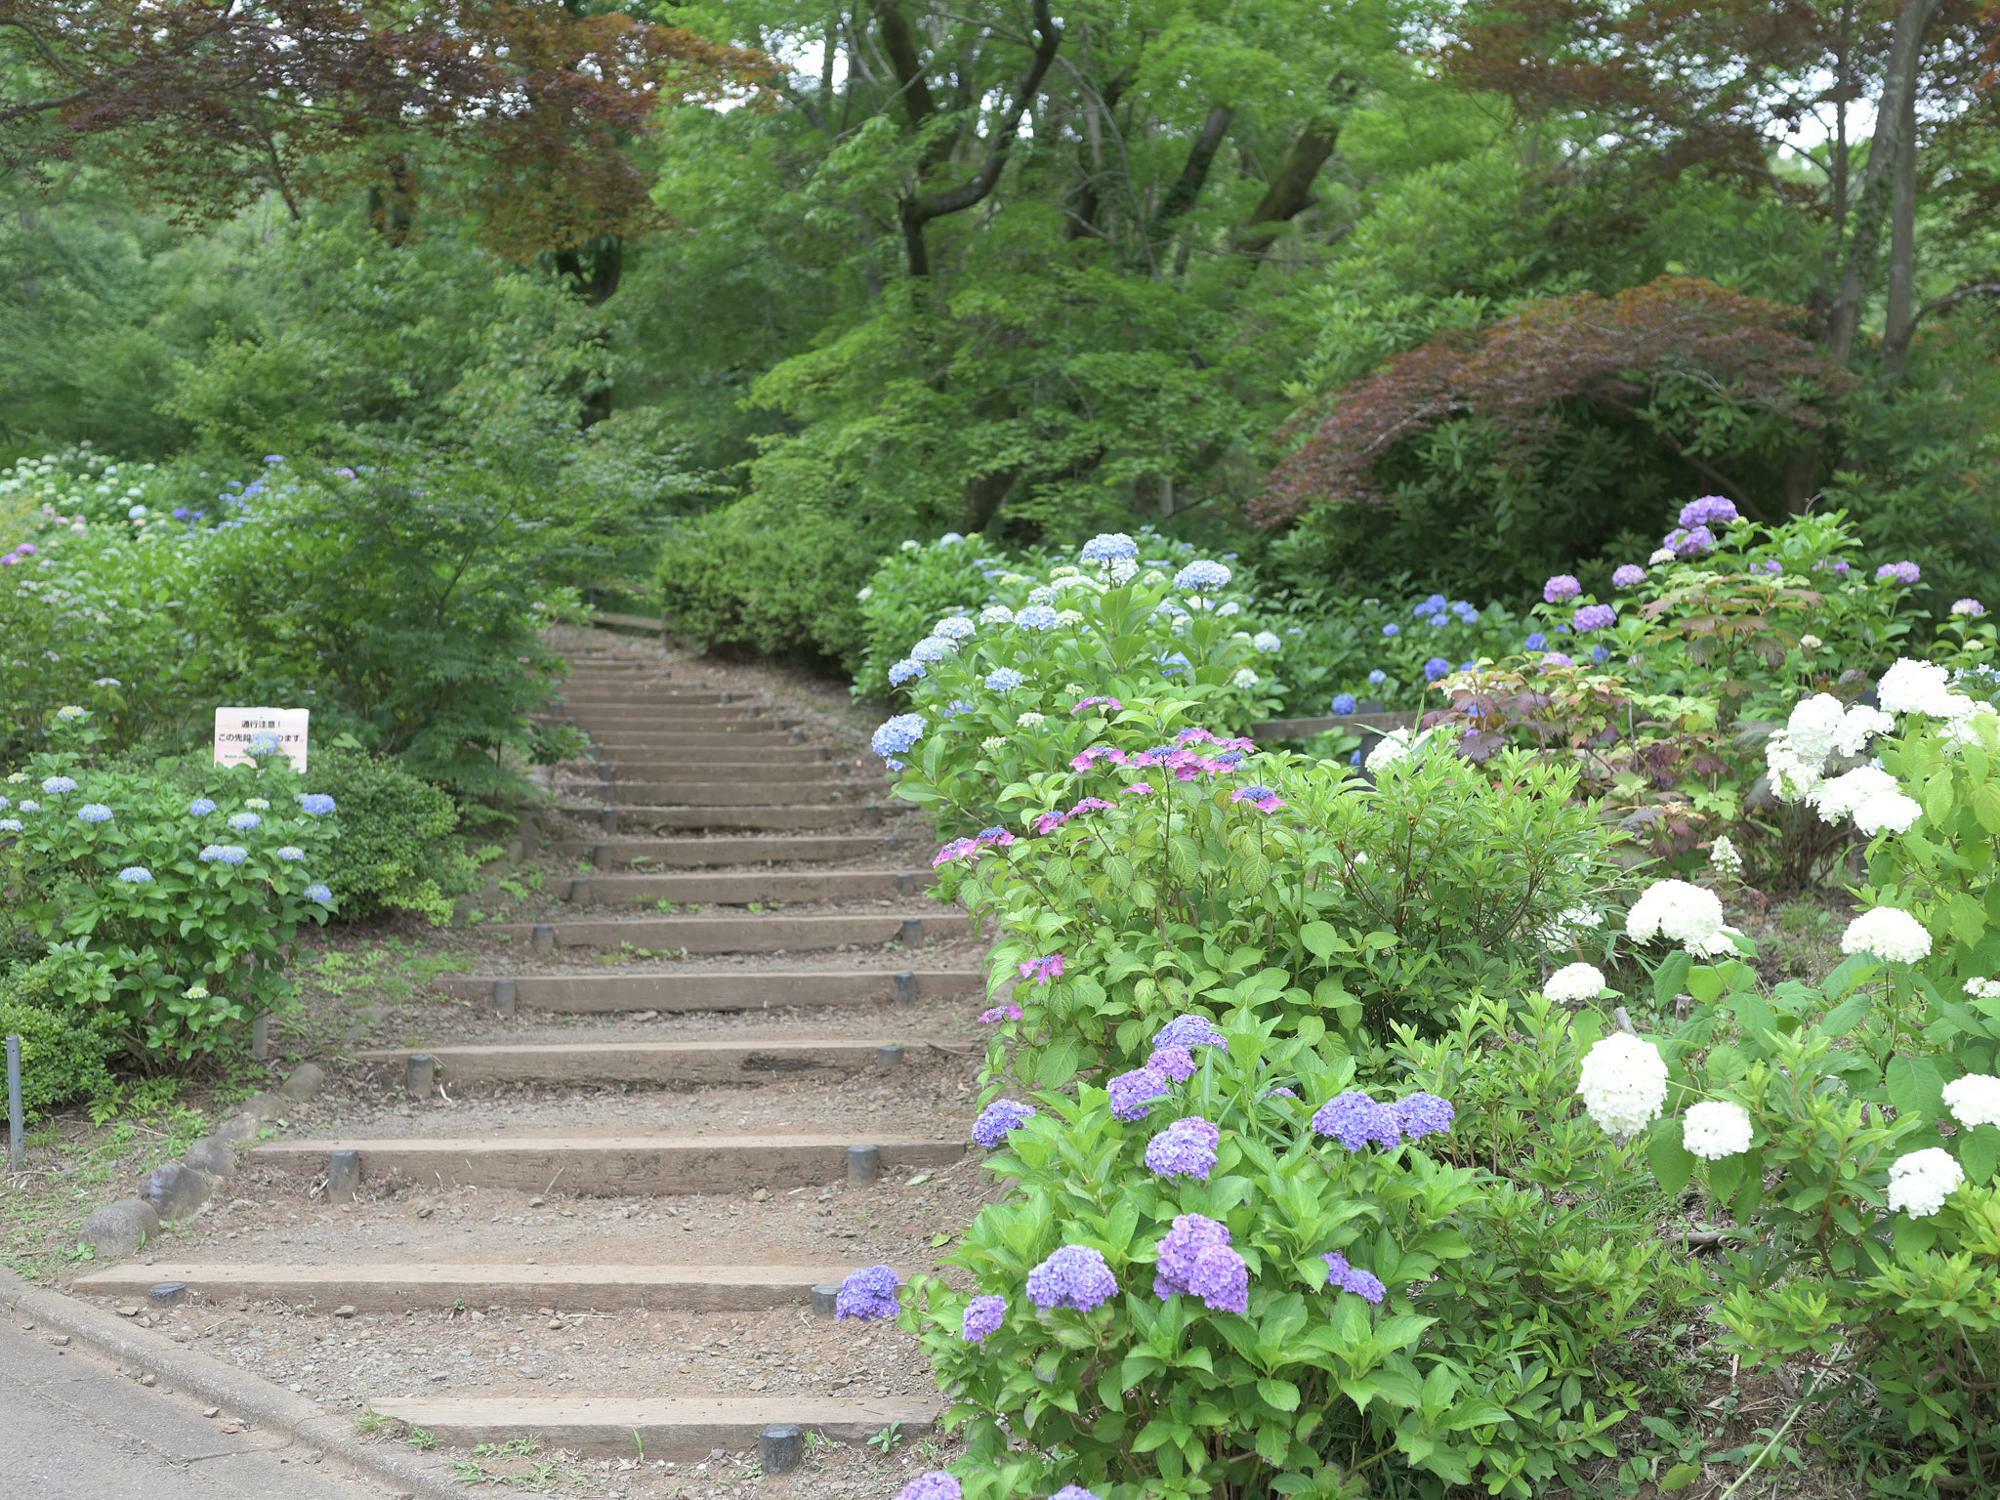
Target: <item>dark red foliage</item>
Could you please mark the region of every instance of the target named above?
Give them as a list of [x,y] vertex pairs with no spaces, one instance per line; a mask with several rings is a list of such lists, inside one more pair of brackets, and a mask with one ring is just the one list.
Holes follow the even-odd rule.
[[1629,416],[1668,376],[1693,376],[1714,385],[1725,398],[1810,429],[1826,425],[1828,400],[1851,388],[1855,378],[1822,354],[1801,331],[1805,314],[1781,304],[1729,291],[1705,280],[1669,277],[1604,298],[1590,292],[1539,300],[1480,332],[1442,336],[1391,360],[1374,374],[1326,397],[1294,419],[1287,432],[1310,431],[1302,445],[1271,473],[1264,493],[1248,506],[1253,519],[1266,526],[1289,520],[1315,502],[1380,500],[1374,469],[1401,444],[1449,420],[1472,416],[1492,424],[1510,443],[1529,448],[1552,432],[1564,407],[1578,402]]
[[492,240],[519,253],[566,246],[593,234],[629,232],[653,219],[645,175],[625,156],[624,144],[649,128],[663,101],[720,94],[758,77],[760,58],[617,12],[590,15],[551,0],[412,6],[361,0],[0,0],[0,163],[41,176],[89,150],[109,155],[188,219],[224,215],[267,189],[295,198],[330,181],[399,179],[425,161],[447,160],[475,185],[470,198]]

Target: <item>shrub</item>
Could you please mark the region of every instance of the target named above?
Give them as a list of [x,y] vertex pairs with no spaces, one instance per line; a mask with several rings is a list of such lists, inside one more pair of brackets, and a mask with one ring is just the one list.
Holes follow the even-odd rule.
[[932,622],[946,615],[972,616],[994,595],[994,580],[1005,573],[1046,571],[1047,559],[998,555],[980,538],[948,533],[929,545],[907,540],[881,559],[858,595],[863,634],[860,654],[852,669],[855,696],[882,703],[894,694],[888,679],[889,668],[907,654],[910,644],[928,635]]
[[11,1033],[20,1034],[24,1108],[31,1121],[53,1107],[79,1099],[93,1099],[109,1092],[113,1083],[108,1062],[120,1047],[120,1018],[110,1006],[114,980],[106,961],[79,945],[59,945],[31,964],[0,975],[0,1039]]
[[324,921],[334,897],[319,878],[330,851],[333,802],[307,788],[280,758],[213,772],[209,795],[191,803],[173,779],[146,772],[86,770],[75,756],[49,753],[8,778],[9,806],[0,810],[0,875],[16,917],[42,940],[78,943],[112,968],[109,1004],[149,1062],[186,1062],[236,1045],[242,1022],[280,1006],[289,996],[284,971],[295,935],[303,923]]

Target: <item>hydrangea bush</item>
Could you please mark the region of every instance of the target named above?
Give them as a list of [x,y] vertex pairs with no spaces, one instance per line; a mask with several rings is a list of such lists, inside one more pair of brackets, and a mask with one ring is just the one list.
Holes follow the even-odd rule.
[[[1137,539],[1117,533],[1084,544],[1078,564],[1058,564],[1039,575],[999,571],[982,606],[942,615],[887,668],[884,681],[904,694],[909,706],[878,729],[873,746],[898,778],[897,795],[927,806],[946,829],[961,834],[1001,824],[1033,775],[1064,766],[1091,744],[1109,735],[1132,740],[1200,714],[1212,723],[1242,726],[1275,704],[1280,639],[1261,625],[1229,564],[1148,554]],[[1147,709],[1135,719],[1125,719],[1127,699]]]
[[85,718],[62,720],[58,749],[31,759],[0,783],[0,888],[17,919],[45,944],[69,944],[98,958],[109,972],[108,990],[65,998],[83,1008],[102,1003],[115,1013],[134,1056],[153,1067],[185,1063],[241,1044],[250,1018],[280,1008],[290,994],[284,971],[299,929],[326,920],[335,899],[326,882],[337,806],[272,754],[253,765],[214,770],[208,792],[191,800],[172,778],[143,772],[90,770],[85,763],[91,725]]

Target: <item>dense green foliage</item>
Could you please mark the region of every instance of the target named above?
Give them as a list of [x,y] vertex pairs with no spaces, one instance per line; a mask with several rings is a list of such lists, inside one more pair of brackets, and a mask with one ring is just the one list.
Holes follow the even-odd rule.
[[21,1037],[22,1092],[26,1115],[32,1121],[57,1105],[102,1097],[113,1087],[111,1060],[122,1048],[118,1014],[109,1005],[112,977],[109,965],[80,944],[56,946],[34,962],[0,971],[0,1038],[13,1033]]

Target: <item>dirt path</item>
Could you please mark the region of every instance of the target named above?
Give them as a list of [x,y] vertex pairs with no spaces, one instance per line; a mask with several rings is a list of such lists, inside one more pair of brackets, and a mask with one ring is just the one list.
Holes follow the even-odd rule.
[[[927,897],[930,845],[920,820],[896,809],[844,708],[759,673],[684,660],[650,643],[577,631],[563,711],[592,734],[597,759],[560,769],[555,831],[509,909],[443,938],[454,968],[377,1022],[279,1138],[253,1150],[208,1207],[135,1263],[82,1276],[71,1287],[324,1404],[391,1440],[455,1451],[463,1479],[534,1493],[635,1497],[762,1495],[810,1500],[887,1495],[941,1456],[930,1426],[940,1401],[915,1344],[895,1329],[835,1323],[813,1294],[861,1264],[930,1270],[989,1187],[965,1145],[980,1056],[981,946],[958,916]],[[785,1476],[759,1474],[758,1434],[790,1423],[810,1429],[803,1467]],[[178,1305],[147,1312],[146,1288],[165,1280],[190,1288]],[[360,1183],[349,1197],[330,1167],[356,1151]]]

